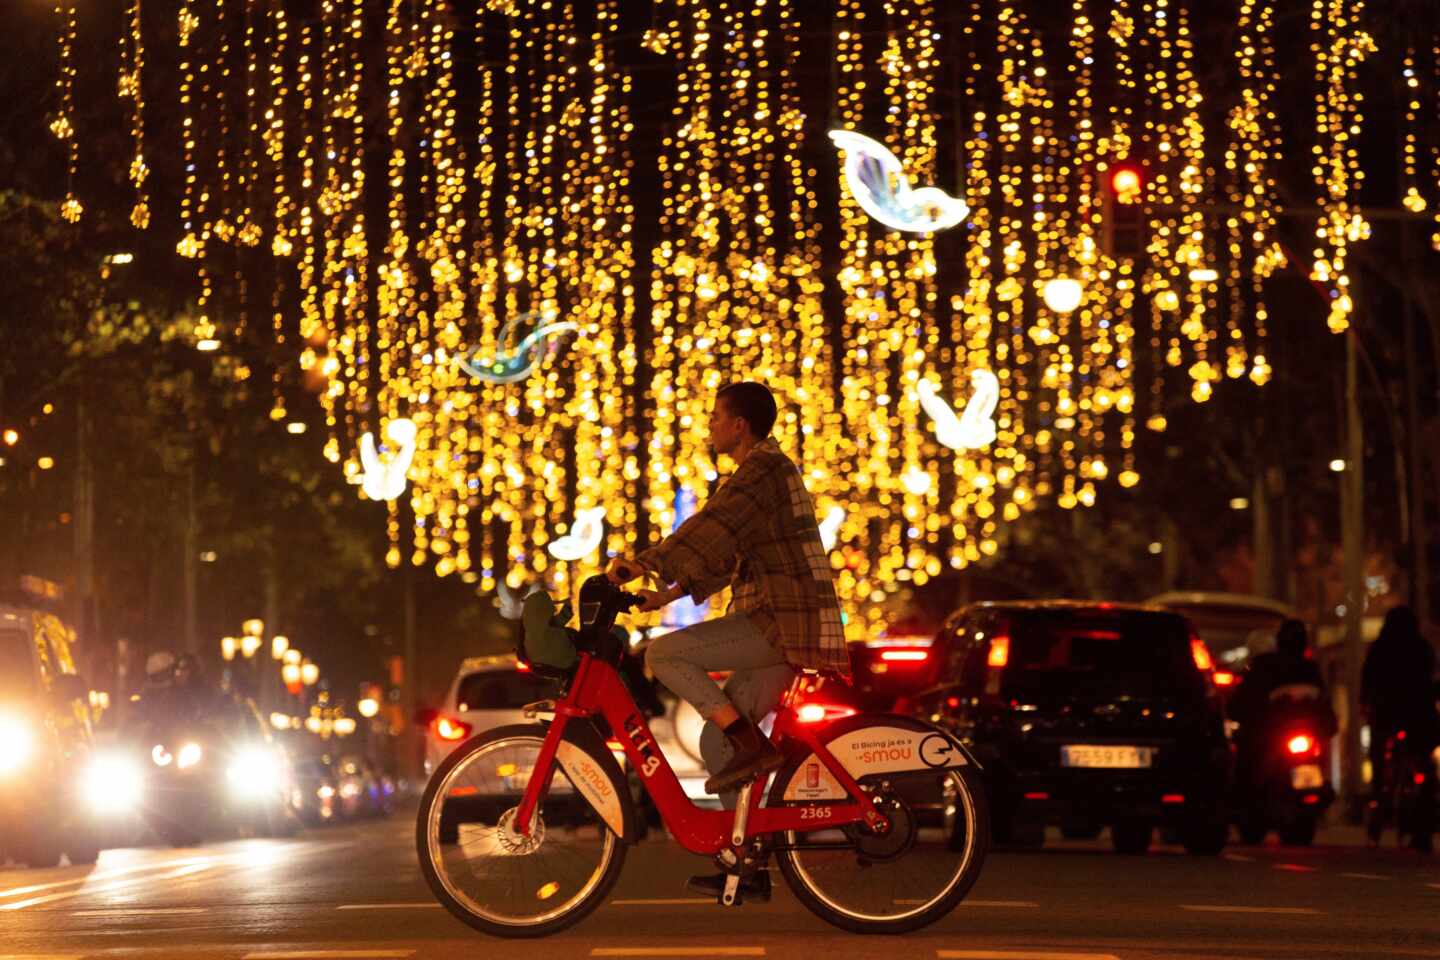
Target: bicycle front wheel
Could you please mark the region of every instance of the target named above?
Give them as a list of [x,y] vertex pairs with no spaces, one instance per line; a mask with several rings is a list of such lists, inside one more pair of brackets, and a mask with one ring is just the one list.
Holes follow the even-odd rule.
[[477,737],[458,748],[439,766],[425,789],[417,821],[417,850],[423,873],[436,897],[456,917],[480,931],[503,937],[532,937],[548,935],[578,922],[603,901],[618,878],[624,859],[625,846],[561,772],[554,776],[544,803],[536,812],[528,836],[514,830],[514,816],[539,755],[547,728],[536,725],[503,727]]
[[889,833],[877,836],[861,825],[786,834],[778,854],[778,865],[789,886],[806,907],[835,926],[857,933],[904,933],[924,927],[949,913],[965,896],[978,877],[988,848],[990,828],[987,799],[973,767],[867,777],[859,781],[892,824]]

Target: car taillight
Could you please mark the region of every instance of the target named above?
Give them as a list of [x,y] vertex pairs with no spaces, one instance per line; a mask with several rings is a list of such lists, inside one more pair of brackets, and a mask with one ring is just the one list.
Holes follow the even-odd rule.
[[521,672],[528,672],[531,670],[531,666],[528,662],[517,660],[516,665],[516,669]]
[[913,650],[894,649],[890,650],[883,650],[880,655],[881,661],[894,662],[923,662],[929,659],[929,652],[925,650]]
[[1203,641],[1196,637],[1191,637],[1190,646],[1193,660],[1197,669],[1202,672],[1210,672],[1213,668],[1213,661],[1210,654]]
[[987,661],[989,667],[1002,668],[1007,665],[1010,640],[1009,636],[1001,634],[992,638]]
[[1293,755],[1301,756],[1317,752],[1318,744],[1313,737],[1303,734],[1299,734],[1291,737],[1287,742],[1287,750]]
[[1217,671],[1211,676],[1216,686],[1223,687],[1234,686],[1236,679],[1235,673],[1227,671]]
[[446,741],[457,741],[468,737],[471,731],[471,725],[441,715],[435,720],[434,728],[437,736]]
[[827,722],[855,715],[857,711],[852,707],[817,703],[804,703],[797,708],[797,717],[800,723],[816,723]]

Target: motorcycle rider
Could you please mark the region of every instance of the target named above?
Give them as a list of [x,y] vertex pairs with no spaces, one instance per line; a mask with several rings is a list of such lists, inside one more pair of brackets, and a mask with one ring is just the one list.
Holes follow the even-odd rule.
[[1267,746],[1298,722],[1312,724],[1318,739],[1325,740],[1334,735],[1338,726],[1319,667],[1309,656],[1309,641],[1306,626],[1300,621],[1292,618],[1284,621],[1278,631],[1274,651],[1258,655],[1252,659],[1231,702],[1231,716],[1237,723],[1237,782],[1242,785],[1252,785],[1260,777]]
[[[1379,635],[1367,654],[1362,673],[1361,704],[1370,725],[1369,749],[1372,773],[1372,810],[1383,808],[1390,798],[1382,795],[1386,785],[1385,754],[1387,741],[1405,732],[1405,748],[1427,759],[1437,740],[1437,719],[1433,689],[1435,665],[1435,651],[1421,633],[1417,616],[1408,606],[1397,606],[1388,612]],[[1411,846],[1428,853],[1433,847],[1434,775],[1425,776]],[[1379,841],[1378,830],[1371,833],[1372,844]]]

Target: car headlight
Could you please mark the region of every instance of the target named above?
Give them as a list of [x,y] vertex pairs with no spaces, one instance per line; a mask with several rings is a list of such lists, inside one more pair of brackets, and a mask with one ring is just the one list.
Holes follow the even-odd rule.
[[17,716],[6,714],[0,714],[0,775],[12,773],[26,764],[34,751],[34,737],[30,725]]
[[202,747],[198,744],[193,742],[186,742],[180,749],[176,758],[177,766],[181,769],[186,769],[199,763],[203,755]]
[[157,766],[164,767],[173,762],[173,757],[163,744],[157,744],[152,748],[151,755],[152,762]]
[[93,811],[105,815],[117,815],[130,812],[139,806],[143,793],[143,773],[131,757],[122,754],[108,753],[96,753],[87,765],[82,786],[84,794]]
[[241,794],[249,796],[260,796],[279,791],[281,776],[280,765],[277,758],[266,748],[251,747],[242,750],[236,755],[227,772],[231,787]]

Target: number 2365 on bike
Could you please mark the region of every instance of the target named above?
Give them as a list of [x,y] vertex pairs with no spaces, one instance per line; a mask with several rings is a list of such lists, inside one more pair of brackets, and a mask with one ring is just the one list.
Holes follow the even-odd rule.
[[581,587],[581,628],[568,631],[579,654],[571,668],[554,672],[562,687],[556,700],[530,705],[529,716],[551,715],[549,722],[505,726],[479,734],[454,751],[435,771],[423,795],[417,825],[417,850],[424,875],[437,898],[455,917],[488,934],[511,937],[542,936],[578,922],[603,902],[618,880],[628,846],[638,838],[639,817],[624,775],[599,727],[608,728],[675,840],[689,852],[714,858],[727,877],[721,904],[736,904],[742,878],[764,869],[772,856],[800,903],[835,926],[860,933],[898,933],[920,928],[946,915],[967,895],[983,865],[991,827],[979,769],[965,747],[940,729],[915,719],[885,714],[860,714],[822,724],[800,724],[787,696],[776,716],[772,738],[787,759],[780,768],[741,787],[735,811],[700,809],[688,799],[618,671],[628,646],[612,632],[616,617],[640,601],[595,576]]

